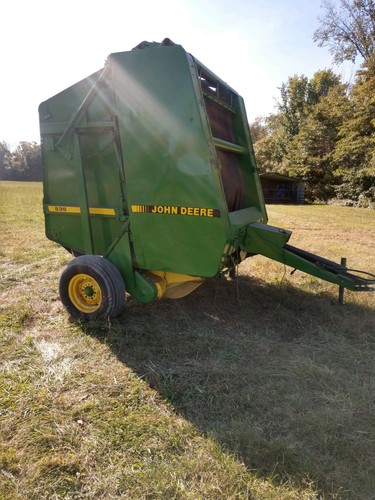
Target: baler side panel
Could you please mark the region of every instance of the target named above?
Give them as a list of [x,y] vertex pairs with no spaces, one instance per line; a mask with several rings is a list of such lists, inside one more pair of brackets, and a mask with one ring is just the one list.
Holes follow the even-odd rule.
[[[44,175],[44,200],[46,227],[46,233],[49,238],[78,253],[93,253],[103,255],[120,233],[123,224],[121,220],[124,202],[123,187],[124,177],[121,156],[118,150],[117,123],[114,118],[113,95],[110,78],[100,82],[100,88],[95,89],[101,72],[98,72],[41,104],[40,108]],[[74,123],[71,121],[91,91],[93,97]]]

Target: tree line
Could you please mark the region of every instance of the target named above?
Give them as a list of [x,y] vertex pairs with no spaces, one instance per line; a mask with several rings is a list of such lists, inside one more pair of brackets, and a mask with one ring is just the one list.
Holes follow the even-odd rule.
[[375,201],[375,0],[341,0],[339,10],[328,0],[322,3],[326,15],[320,20],[321,26],[315,31],[314,40],[321,46],[328,46],[335,64],[348,60],[355,61],[358,56],[363,61],[352,85],[345,83],[331,69],[318,71],[310,79],[303,75],[294,75],[281,85],[275,113],[265,117],[258,117],[250,126],[258,165],[261,171],[277,172],[300,178],[305,182],[307,199],[326,201],[333,198],[341,199],[355,205],[372,206]]
[[35,142],[31,142],[21,141],[15,149],[11,150],[5,142],[0,142],[0,180],[31,181],[42,181],[42,166],[40,145]]

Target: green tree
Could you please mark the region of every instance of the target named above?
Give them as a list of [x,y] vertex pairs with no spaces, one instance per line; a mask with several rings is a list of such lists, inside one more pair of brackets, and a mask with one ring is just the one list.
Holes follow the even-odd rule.
[[319,102],[321,98],[327,96],[327,95],[331,88],[335,87],[341,84],[341,80],[340,76],[336,75],[331,69],[326,69],[317,71],[310,80],[308,89],[307,102],[310,107],[315,105]]
[[363,198],[375,203],[375,54],[362,65],[361,69],[357,74],[357,78],[350,95],[352,112],[345,120],[339,130],[339,140],[336,147],[333,159],[337,167],[336,174],[341,180],[341,185],[337,192],[340,197],[350,198],[357,201]]
[[322,6],[325,10],[324,17],[320,18],[321,25],[314,33],[314,40],[320,47],[327,46],[333,57],[334,63],[339,64],[346,60],[355,61],[357,56],[361,56],[365,60],[369,59],[375,51],[375,0],[340,0],[340,7],[339,11],[330,0],[323,0]]
[[12,180],[35,181],[40,181],[42,178],[41,155],[40,146],[34,142],[30,143],[23,140],[11,154],[10,161]]
[[255,143],[269,135],[269,129],[267,121],[267,118],[262,116],[257,116],[254,121],[250,124],[249,129],[250,127],[250,133],[253,143]]
[[10,168],[10,159],[11,153],[7,144],[3,141],[4,142],[0,142],[0,180],[6,180],[9,178]]
[[286,136],[289,140],[298,134],[301,126],[311,111],[313,106],[317,104],[321,98],[327,95],[330,89],[341,83],[340,77],[333,73],[332,69],[324,69],[316,72],[310,80],[304,75],[290,77],[286,83],[283,83],[280,89],[281,99],[277,103],[279,124],[283,127]]
[[277,102],[278,116],[279,125],[283,128],[286,140],[290,140],[299,133],[300,126],[306,117],[307,115],[307,108],[309,84],[308,79],[305,75],[289,77],[286,83],[283,82],[280,88],[280,95],[281,99]]
[[288,159],[291,150],[295,147],[294,140],[299,134],[312,111],[322,98],[326,97],[330,90],[340,85],[340,77],[336,75],[330,70],[322,70],[315,73],[310,80],[304,75],[290,77],[287,82],[283,83],[280,89],[280,98],[277,104],[278,113],[262,120],[263,130],[263,135],[259,133],[260,123],[253,124],[257,132],[254,147],[257,161],[261,171],[274,171],[285,172],[291,163]]
[[256,154],[257,164],[261,172],[276,171],[280,169],[282,159],[284,152],[281,145],[286,141],[280,137],[281,127],[278,128],[277,119],[277,115],[270,115],[266,117],[258,117],[250,125],[250,132],[254,146],[255,156]]
[[342,84],[330,88],[327,94],[321,97],[319,101],[313,108],[301,128],[299,133],[290,143],[284,164],[288,174],[302,178],[305,182],[307,199],[326,201],[335,195],[335,182],[339,182],[335,176],[333,157],[338,139],[338,132],[344,120],[350,114],[350,103],[348,98],[346,85]]
[[295,75],[289,78],[287,82],[283,82],[280,88],[280,98],[277,102],[277,113],[269,116],[265,119],[259,120],[250,125],[254,144],[254,148],[258,165],[261,171],[282,171],[283,167],[283,158],[287,152],[288,144],[298,132],[301,124],[306,116],[306,111],[308,91],[308,79],[305,75],[299,76]]

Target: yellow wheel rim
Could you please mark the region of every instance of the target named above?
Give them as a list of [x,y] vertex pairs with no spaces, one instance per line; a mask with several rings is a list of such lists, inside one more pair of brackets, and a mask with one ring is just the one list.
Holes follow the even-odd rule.
[[102,292],[100,287],[96,280],[89,275],[85,274],[77,274],[69,281],[68,292],[69,298],[74,307],[83,313],[92,313],[98,310],[102,302]]

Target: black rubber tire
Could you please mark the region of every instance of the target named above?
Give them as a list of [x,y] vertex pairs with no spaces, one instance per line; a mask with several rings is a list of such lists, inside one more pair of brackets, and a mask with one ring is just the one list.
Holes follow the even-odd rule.
[[[117,268],[109,261],[102,257],[94,255],[82,255],[69,262],[62,271],[59,282],[59,292],[62,303],[69,314],[74,317],[85,320],[90,320],[102,318],[113,318],[119,315],[123,310],[125,303],[125,286],[123,278]],[[82,275],[86,276],[89,283],[91,278],[95,286],[91,288],[91,295],[95,295],[97,292],[101,299],[97,303],[92,306],[89,303],[85,311],[85,301],[79,296],[75,297],[71,290],[72,284],[77,283],[73,291],[77,290],[76,295],[86,296],[81,294],[83,287],[84,280],[80,281]],[[78,298],[82,301],[83,307],[80,307]]]

